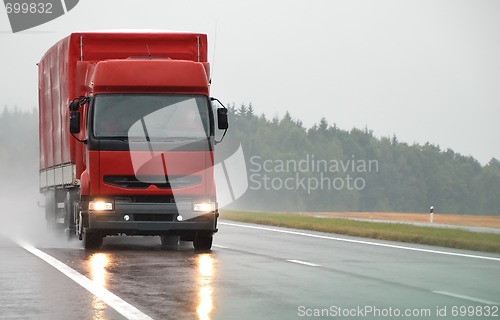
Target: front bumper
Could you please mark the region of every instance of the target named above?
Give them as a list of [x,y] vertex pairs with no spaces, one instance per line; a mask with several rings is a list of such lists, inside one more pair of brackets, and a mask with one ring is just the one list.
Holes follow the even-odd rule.
[[192,232],[217,232],[217,225],[218,211],[206,212],[192,212],[192,204],[158,203],[136,203],[115,201],[115,206],[113,211],[88,211],[88,229],[100,232],[105,235],[118,234],[141,235],[181,234]]

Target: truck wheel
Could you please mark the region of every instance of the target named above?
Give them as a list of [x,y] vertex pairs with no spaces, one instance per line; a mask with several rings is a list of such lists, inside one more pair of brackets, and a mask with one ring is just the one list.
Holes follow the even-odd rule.
[[68,241],[72,239],[75,235],[76,234],[75,229],[74,205],[74,195],[73,195],[69,192],[67,192],[65,202],[64,200],[65,220],[65,231],[64,229],[65,236]]
[[102,235],[100,233],[96,232],[92,232],[86,231],[84,229],[82,240],[83,240],[83,244],[85,249],[97,249],[102,245],[103,239]]
[[162,248],[167,249],[175,249],[178,247],[179,243],[180,236],[176,235],[161,235],[160,238],[161,240],[161,244]]
[[55,193],[52,191],[47,191],[45,194],[45,215],[47,230],[50,232],[55,233],[57,229],[56,217],[57,209],[56,211],[56,206]]
[[206,251],[211,250],[211,248],[213,240],[213,234],[205,234],[201,233],[199,234],[198,234],[193,242],[193,247],[194,245],[195,250],[202,251]]

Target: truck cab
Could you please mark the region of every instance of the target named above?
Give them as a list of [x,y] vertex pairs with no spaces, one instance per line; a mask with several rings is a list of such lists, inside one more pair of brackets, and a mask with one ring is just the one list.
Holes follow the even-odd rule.
[[[73,178],[72,182],[53,188],[47,183],[44,190],[51,204],[45,216],[56,224],[63,224],[67,232],[82,240],[85,248],[99,248],[105,236],[120,235],[147,235],[160,236],[164,245],[180,240],[193,241],[195,249],[206,250],[211,248],[213,235],[217,230],[218,211],[214,175],[214,152],[217,130],[227,130],[227,108],[214,108],[209,93],[210,80],[208,62],[202,60],[200,48],[206,48],[206,39],[192,34],[189,49],[199,50],[191,59],[174,59],[168,55],[140,57],[133,48],[126,57],[105,59],[78,59],[74,64],[75,96],[69,99],[65,112],[61,112],[66,121],[65,134],[71,135],[68,148],[70,161]],[[116,41],[120,54],[126,55],[127,44],[106,33],[105,38]],[[141,36],[145,44],[154,42],[147,34]],[[177,36],[164,34],[165,40]],[[100,36],[92,34],[94,42]],[[80,41],[85,44],[85,34]]]

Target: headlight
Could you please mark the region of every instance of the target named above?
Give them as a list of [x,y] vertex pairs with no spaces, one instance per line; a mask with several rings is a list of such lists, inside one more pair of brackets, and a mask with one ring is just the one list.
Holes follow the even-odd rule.
[[215,211],[216,207],[216,204],[213,202],[204,202],[202,203],[193,203],[193,211],[198,212],[210,212]]
[[89,202],[89,210],[96,211],[110,211],[114,210],[114,204],[112,201],[102,200],[95,200]]

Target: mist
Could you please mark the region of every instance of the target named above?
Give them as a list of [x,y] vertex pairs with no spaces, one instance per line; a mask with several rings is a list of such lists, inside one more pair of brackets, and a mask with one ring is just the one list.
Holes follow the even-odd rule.
[[44,208],[44,197],[39,191],[39,176],[38,167],[39,163],[38,144],[38,114],[36,109],[29,112],[5,108],[0,117],[0,200],[2,204],[0,212],[0,235],[21,243],[27,243],[40,247],[74,247],[79,242],[75,241],[68,242],[60,235],[50,232],[46,226]]
[[[38,157],[30,159],[23,158],[15,159],[16,163],[23,164],[23,166],[13,164],[15,169],[6,174],[3,171],[0,190],[2,206],[1,214],[0,234],[20,243],[26,243],[40,247],[63,247],[72,246],[70,243],[65,241],[62,235],[58,235],[48,230],[46,226],[44,208],[44,199],[43,195],[39,193],[38,184],[38,171],[36,168]],[[12,167],[12,163],[1,162],[0,165],[3,168]],[[29,165],[25,162],[31,162]]]

